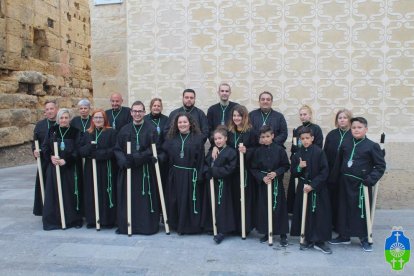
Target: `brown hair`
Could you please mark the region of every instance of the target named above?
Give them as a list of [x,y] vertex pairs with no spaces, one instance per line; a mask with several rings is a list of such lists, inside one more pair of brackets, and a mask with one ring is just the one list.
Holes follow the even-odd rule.
[[190,132],[196,134],[200,134],[201,132],[199,128],[191,115],[188,114],[183,112],[179,112],[175,117],[172,125],[167,134],[167,137],[171,139],[178,135],[179,132],[178,127],[178,121],[179,117],[186,117],[188,120],[190,124]]
[[242,127],[241,131],[244,132],[245,132],[251,129],[252,127],[249,117],[247,108],[245,106],[241,105],[237,105],[235,106],[234,106],[231,112],[231,117],[228,123],[228,130],[231,132],[235,132],[237,129],[237,127],[233,121],[232,117],[235,111],[237,111],[242,117]]
[[351,111],[345,108],[338,110],[337,114],[336,112],[335,120],[334,125],[335,123],[335,127],[338,127],[338,118],[341,113],[343,113],[347,116],[349,121],[349,125],[351,124],[351,120],[353,116]]
[[163,107],[163,106],[161,98],[155,98],[151,99],[149,107],[150,107],[150,112],[153,105],[156,101],[159,101],[162,109]]
[[91,121],[90,128],[87,129],[88,133],[92,133],[94,132],[96,128],[95,124],[93,120],[94,115],[97,113],[102,113],[102,117],[104,118],[104,125],[102,130],[104,131],[109,128],[111,128],[109,124],[109,122],[106,113],[103,109],[96,109],[92,112],[91,116],[92,120]]

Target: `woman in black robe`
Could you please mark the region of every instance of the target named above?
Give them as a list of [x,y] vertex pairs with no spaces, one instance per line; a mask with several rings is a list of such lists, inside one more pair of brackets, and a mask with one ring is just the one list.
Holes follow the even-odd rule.
[[105,111],[101,109],[97,109],[92,114],[91,126],[81,139],[79,152],[81,157],[85,158],[84,177],[84,199],[85,217],[88,229],[96,226],[94,187],[93,176],[92,159],[96,159],[96,167],[98,195],[99,210],[100,226],[109,228],[113,227],[116,221],[116,181],[117,173],[114,164],[114,148],[116,141],[116,132],[110,128],[108,120]]
[[[350,129],[350,121],[352,117],[352,113],[346,109],[340,109],[336,114],[335,119],[335,123],[336,129],[330,131],[327,135],[325,141],[324,148],[323,148],[326,155],[329,167],[329,171],[332,172],[334,166],[338,151],[343,142],[348,140],[352,140],[352,135]],[[336,232],[336,224],[338,209],[338,205],[339,181],[328,181],[328,187],[330,198],[332,214],[332,227]]]
[[[299,137],[299,134],[302,128],[307,127],[311,129],[313,133],[314,140],[313,144],[321,148],[323,144],[323,134],[321,128],[317,125],[312,122],[312,111],[311,107],[307,105],[303,105],[299,110],[299,116],[302,124],[295,129],[293,129],[293,134],[291,150],[291,159],[296,152],[303,146]],[[295,179],[291,175],[289,182],[288,190],[287,195],[288,213],[292,213],[293,211],[295,199]],[[294,145],[294,141],[296,141],[297,145]]]
[[321,148],[312,144],[313,136],[311,128],[303,127],[299,133],[303,146],[299,148],[297,152],[292,159],[291,172],[293,176],[299,178],[295,200],[293,217],[291,227],[291,236],[299,236],[301,231],[303,196],[304,190],[308,195],[305,228],[305,243],[302,248],[308,248],[313,247],[327,254],[331,254],[331,250],[324,244],[331,239],[331,213],[329,196],[326,183],[329,173],[327,160],[325,154]]
[[252,165],[251,170],[256,182],[256,230],[261,234],[265,234],[259,241],[263,243],[268,240],[268,205],[267,186],[271,184],[272,190],[272,212],[273,234],[280,235],[280,245],[284,247],[288,245],[287,240],[287,234],[289,230],[288,216],[283,181],[284,173],[289,170],[289,161],[285,149],[281,146],[272,141],[274,137],[273,131],[270,126],[265,125],[260,130],[260,141],[261,145],[255,151],[252,160]]
[[[215,216],[218,234],[214,238],[214,240],[217,244],[221,243],[225,235],[236,230],[236,225],[233,208],[234,204],[232,186],[237,185],[232,178],[237,162],[237,154],[234,149],[226,145],[227,139],[227,128],[224,126],[218,126],[216,130],[213,133],[214,143],[218,150],[217,157],[213,160],[212,151],[214,150],[210,150],[206,157],[206,161],[205,168],[207,169],[206,186],[209,187],[209,182],[212,177],[214,178],[215,208]],[[209,188],[208,191],[209,201],[211,205],[211,193]]]
[[[80,168],[76,167],[76,161],[78,154],[76,148],[78,147],[79,131],[75,128],[70,126],[70,122],[72,115],[69,110],[64,108],[59,110],[57,117],[58,124],[50,128],[50,131],[43,144],[42,149],[45,155],[48,163],[47,174],[45,188],[45,198],[43,212],[43,229],[46,230],[62,229],[58,195],[56,171],[56,166],[60,166],[60,170],[63,202],[66,226],[67,228],[74,227],[78,228],[82,227],[82,219],[80,207],[79,189],[78,186]],[[54,142],[58,142],[58,158],[54,156]]]
[[[153,153],[150,145],[157,142],[158,136],[155,127],[151,124],[143,119],[145,112],[145,107],[141,101],[135,101],[131,108],[131,115],[134,121],[126,125],[118,132],[116,145],[114,151],[120,169],[118,174],[117,189],[117,215],[118,225],[117,234],[128,234],[127,207],[127,169],[131,168],[131,212],[132,234],[143,234],[148,235],[157,233],[159,230],[159,220],[160,216],[159,199],[157,189]],[[131,141],[131,154],[127,154],[127,142]]]
[[173,120],[173,124],[168,133],[167,138],[163,145],[163,151],[167,154],[169,167],[169,174],[167,186],[167,208],[169,223],[172,229],[174,229],[180,234],[190,234],[202,232],[201,222],[202,212],[201,208],[203,196],[203,190],[202,179],[204,156],[204,137],[195,123],[191,115],[184,113],[178,113]]

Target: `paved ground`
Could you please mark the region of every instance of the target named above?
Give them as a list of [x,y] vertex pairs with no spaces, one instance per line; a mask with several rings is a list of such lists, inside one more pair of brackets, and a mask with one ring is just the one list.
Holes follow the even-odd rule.
[[[390,275],[394,274],[384,259],[384,239],[389,236],[392,226],[403,226],[406,234],[414,244],[414,210],[381,210],[377,211],[374,229],[374,251],[370,253],[363,252],[355,239],[350,246],[332,246],[333,255],[325,255],[315,250],[299,251],[298,238],[289,238],[290,244],[286,249],[275,246],[271,247],[259,243],[257,234],[253,233],[244,241],[237,237],[228,238],[220,245],[214,244],[211,235],[179,236],[173,232],[169,237],[161,230],[159,234],[151,236],[135,236],[131,237],[116,235],[113,230],[102,230],[98,232],[92,229],[70,229],[63,231],[59,230],[46,232],[42,230],[41,218],[32,215],[33,187],[36,168],[34,165],[0,169],[0,275],[48,275],[52,274],[83,275],[89,274],[104,275],[138,274],[153,275],[282,275]],[[404,275],[414,275],[414,259],[405,267]]]

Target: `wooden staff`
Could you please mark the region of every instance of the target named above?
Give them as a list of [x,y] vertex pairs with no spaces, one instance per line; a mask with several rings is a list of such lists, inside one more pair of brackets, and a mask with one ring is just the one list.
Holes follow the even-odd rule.
[[[371,211],[369,199],[369,191],[367,186],[363,185],[364,198],[365,210],[365,214],[367,229],[368,242],[371,243],[373,242],[372,237],[372,230]],[[363,178],[365,178],[366,171],[364,170],[362,170]]]
[[[294,146],[297,147],[297,137],[293,136],[293,137],[292,141]],[[298,178],[296,177],[294,178],[295,184],[295,194],[297,189],[298,183]],[[295,129],[293,130],[293,134],[294,136]]]
[[214,182],[214,178],[211,178],[210,181],[210,186],[211,200],[212,214],[213,226],[213,230],[214,236],[217,236],[216,216],[215,211],[215,199]]
[[[378,191],[380,182],[379,180],[373,188],[373,199],[372,206],[371,215],[372,227],[374,223],[374,219],[376,208],[377,199],[378,195]],[[383,133],[381,134],[380,145],[382,151],[383,151],[385,157],[385,133]]]
[[[131,168],[127,168],[127,220],[128,232],[128,236],[131,236],[132,234],[131,207]],[[131,154],[131,143],[129,140],[127,143],[127,154]]]
[[[159,190],[161,204],[164,222],[166,234],[169,235],[170,233],[168,221],[164,196],[161,177],[160,171],[159,164],[160,163],[156,162],[155,165],[156,174],[158,186],[158,190]],[[156,146],[153,142],[152,144],[152,149],[153,155],[156,159],[157,157],[157,153]]]
[[[61,219],[62,229],[66,229],[65,215],[64,208],[62,192],[62,188],[60,171],[60,167],[59,165],[55,165],[56,170],[57,184],[58,192],[59,206]],[[59,158],[58,147],[57,142],[54,142],[54,149],[55,157],[58,158]]]
[[40,187],[42,200],[43,206],[44,204],[44,183],[42,167],[41,162],[40,152],[39,141],[37,140],[35,140],[35,149],[38,153],[39,151],[39,156],[37,159],[36,157],[37,163],[39,178]]
[[307,206],[308,193],[304,192],[303,193],[303,197],[302,212],[301,229],[300,240],[300,244],[303,245],[305,244],[305,226],[306,222]]
[[[240,162],[239,161],[240,173],[240,186],[241,198],[240,203],[241,201],[241,221],[242,239],[245,240],[246,238],[246,233],[245,218],[246,220],[245,211],[245,189],[244,185],[245,181],[244,172],[244,154],[241,152],[239,152]],[[238,147],[242,146],[243,148],[243,143],[240,143]]]
[[272,246],[273,244],[273,229],[272,214],[273,216],[272,209],[272,183],[267,184],[266,182],[267,186],[267,190],[268,206],[268,240],[269,246]]
[[[100,229],[100,221],[99,202],[98,188],[97,171],[96,160],[97,159],[93,158],[92,159],[93,178],[94,194],[95,212],[96,226],[96,230],[99,231]],[[92,146],[96,146],[96,142],[94,141],[91,142]]]

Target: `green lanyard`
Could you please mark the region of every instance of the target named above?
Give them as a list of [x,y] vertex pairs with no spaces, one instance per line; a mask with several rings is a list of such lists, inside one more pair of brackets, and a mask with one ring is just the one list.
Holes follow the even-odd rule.
[[237,131],[235,131],[234,134],[234,148],[237,149],[238,142],[240,138],[242,136],[241,132],[240,134],[237,138]]
[[182,109],[183,109],[185,113],[191,113],[194,108],[194,105],[188,112],[187,110],[183,105]]
[[90,118],[89,114],[85,124],[84,125],[83,120],[84,119],[80,118],[82,126],[83,126],[83,132],[86,132],[86,128]]
[[220,103],[220,106],[222,110],[222,112],[221,125],[225,125],[225,112],[227,108],[229,105],[226,105],[224,109],[223,107]]
[[271,112],[271,109],[267,114],[265,118],[262,111],[261,113],[263,122],[263,126],[266,125],[266,122]]
[[96,130],[95,135],[95,143],[97,144],[98,143],[98,139],[102,133],[103,129],[102,129],[99,131],[98,129],[94,129]]
[[133,124],[134,130],[135,128],[136,136],[136,149],[138,152],[140,148],[139,139],[139,134],[144,124],[144,121],[139,128],[138,131],[136,128],[134,122]]
[[353,158],[355,151],[356,146],[360,143],[365,140],[365,136],[362,140],[356,143],[355,144],[355,140],[353,137],[353,148],[351,154],[351,155],[347,164],[349,168],[353,165]]
[[47,121],[48,129],[50,129],[50,123],[55,123],[52,125],[56,125],[56,120],[55,122],[51,121],[50,122],[48,118]]
[[347,129],[345,132],[342,132],[340,128],[338,128],[340,135],[340,141],[338,146],[338,150],[337,148],[338,151],[343,141],[344,137],[348,131]]
[[116,120],[119,115],[120,114],[122,110],[122,105],[119,111],[116,115],[117,116],[114,116],[114,112],[112,108],[112,116],[113,120],[112,127],[114,129],[116,129]]
[[157,130],[158,136],[160,133],[160,127],[159,127],[161,119],[159,117],[158,119],[158,123],[154,120],[156,119],[151,119],[151,120],[155,125]]
[[70,128],[70,125],[68,128],[65,132],[66,133],[62,134],[60,125],[59,127],[59,131],[61,136],[62,142],[61,140],[60,147],[61,151],[64,151],[65,148],[64,137],[66,135]]
[[181,140],[181,145],[180,158],[184,158],[184,148],[185,142],[188,137],[190,133],[189,132],[183,140],[183,138],[181,134],[182,133],[179,133]]

